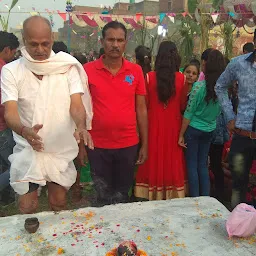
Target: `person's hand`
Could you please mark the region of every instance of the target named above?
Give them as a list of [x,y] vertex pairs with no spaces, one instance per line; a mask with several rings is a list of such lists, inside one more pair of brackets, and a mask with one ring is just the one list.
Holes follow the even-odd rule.
[[230,122],[229,120],[227,127],[229,132],[232,134],[235,132],[235,120],[231,120]]
[[92,138],[89,132],[84,128],[80,128],[76,129],[76,130],[74,134],[74,136],[78,144],[79,144],[81,140],[83,140],[85,145],[88,146],[89,149],[93,150],[94,148],[94,146]]
[[138,159],[136,163],[137,165],[141,165],[144,164],[148,157],[148,151],[147,146],[142,146],[140,149]]
[[187,148],[187,144],[185,142],[184,136],[181,136],[180,134],[178,142],[179,146],[184,147],[182,148]]
[[22,137],[25,138],[35,151],[42,152],[44,150],[44,146],[42,142],[42,138],[38,135],[39,130],[42,129],[43,125],[41,124],[37,124],[31,128],[25,127],[22,132]]
[[[77,158],[77,162],[79,166],[79,167],[86,166],[88,162],[88,158],[86,150],[84,145],[83,144],[80,148],[79,146],[79,152]],[[80,142],[83,143],[83,141]]]

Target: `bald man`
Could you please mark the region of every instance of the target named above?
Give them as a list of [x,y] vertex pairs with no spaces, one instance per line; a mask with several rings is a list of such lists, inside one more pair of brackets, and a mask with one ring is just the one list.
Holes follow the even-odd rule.
[[2,101],[5,106],[5,117],[7,124],[13,131],[16,144],[13,155],[9,158],[11,163],[10,182],[15,191],[19,194],[19,208],[21,213],[29,214],[35,212],[38,205],[37,190],[39,185],[43,186],[47,184],[49,204],[52,210],[59,211],[66,208],[66,195],[68,190],[76,180],[76,172],[73,162],[78,153],[78,144],[80,144],[80,157],[85,154],[84,144],[93,149],[93,143],[88,132],[91,127],[92,111],[91,100],[87,85],[87,76],[79,62],[69,54],[61,52],[56,54],[52,51],[53,37],[50,22],[45,18],[38,16],[33,16],[23,22],[23,38],[25,47],[21,49],[23,57],[5,66],[2,71],[1,83],[2,93]]

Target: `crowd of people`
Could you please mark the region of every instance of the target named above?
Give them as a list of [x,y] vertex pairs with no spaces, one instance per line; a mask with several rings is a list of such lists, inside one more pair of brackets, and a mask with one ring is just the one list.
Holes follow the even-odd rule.
[[[181,69],[181,58],[174,42],[164,41],[160,44],[154,65],[152,65],[151,49],[139,45],[135,50],[136,64],[123,58],[127,42],[127,31],[124,25],[116,21],[108,23],[102,30],[102,48],[98,56],[91,58],[80,53],[69,53],[65,43],[53,41],[51,26],[48,20],[39,16],[33,16],[24,21],[23,28],[24,47],[20,48],[20,55],[13,61],[20,42],[12,33],[0,32],[1,101],[0,110],[0,181],[1,201],[7,204],[13,199],[13,189],[17,193],[20,213],[34,213],[38,206],[38,188],[47,185],[50,210],[59,211],[67,208],[67,192],[71,188],[75,200],[81,200],[80,179],[80,169],[89,162],[91,174],[99,205],[128,202],[131,188],[135,197],[141,200],[162,200],[176,198],[207,196],[213,195],[221,202],[225,202],[225,170],[230,170],[232,175],[232,189],[231,208],[242,202],[248,202],[248,184],[251,193],[255,193],[256,184],[249,183],[250,171],[253,176],[254,165],[256,130],[256,121],[255,117],[256,73],[254,43],[247,43],[243,49],[243,55],[234,58],[229,62],[220,51],[210,48],[202,52],[201,61],[193,59]],[[254,195],[249,198],[253,202]]]

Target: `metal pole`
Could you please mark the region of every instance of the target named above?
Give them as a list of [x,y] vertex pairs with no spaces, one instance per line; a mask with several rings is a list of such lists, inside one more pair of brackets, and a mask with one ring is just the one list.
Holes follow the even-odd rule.
[[68,36],[67,40],[68,38],[67,43],[68,51],[70,54],[71,48],[71,21],[70,16],[71,18],[70,13],[68,13],[68,25],[67,38]]
[[68,50],[70,53],[71,47],[71,12],[73,11],[72,2],[71,0],[67,0],[66,3],[66,11],[68,14],[68,23],[67,38],[68,36],[67,40],[67,44]]

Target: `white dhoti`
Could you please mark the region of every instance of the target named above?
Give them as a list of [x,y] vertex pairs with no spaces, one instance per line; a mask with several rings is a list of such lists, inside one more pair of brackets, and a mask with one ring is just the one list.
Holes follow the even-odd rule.
[[73,135],[76,127],[74,122],[70,114],[70,93],[68,85],[66,73],[74,65],[77,69],[84,87],[84,93],[82,97],[87,116],[87,129],[91,129],[92,111],[91,99],[87,85],[87,77],[81,64],[79,63],[71,56],[62,52],[52,56],[48,59],[40,62],[33,60],[23,47],[22,51],[23,57],[23,63],[33,74],[44,75],[35,101],[32,126],[43,123],[43,127],[38,134],[42,139],[44,146],[43,152],[36,152],[24,138],[14,133],[14,137],[16,144],[14,152],[9,158],[11,163],[10,176],[10,183],[13,188],[18,194],[23,195],[29,191],[29,182],[38,184],[42,186],[46,185],[46,182],[54,182],[64,187],[69,188],[73,185],[76,179],[76,170],[73,161],[78,154],[78,146],[76,140]]

